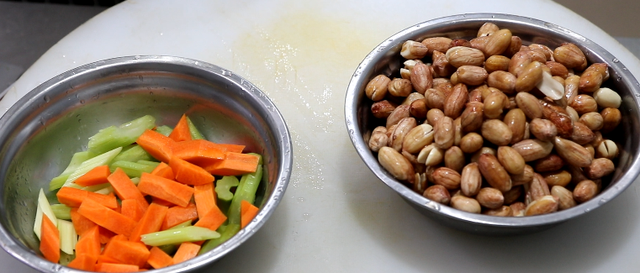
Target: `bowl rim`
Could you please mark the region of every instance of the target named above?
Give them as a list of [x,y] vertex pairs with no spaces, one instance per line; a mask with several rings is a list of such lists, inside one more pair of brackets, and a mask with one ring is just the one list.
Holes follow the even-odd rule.
[[431,213],[451,220],[464,222],[490,228],[515,229],[547,226],[563,222],[567,220],[587,213],[616,197],[632,184],[637,177],[640,170],[640,158],[636,157],[629,166],[629,171],[622,175],[613,187],[605,189],[595,198],[570,209],[556,212],[550,214],[524,217],[501,217],[470,213],[455,209],[430,200],[415,192],[405,185],[401,183],[380,166],[372,152],[363,140],[363,132],[359,129],[358,118],[358,102],[362,95],[361,90],[364,90],[367,73],[375,69],[375,63],[386,57],[384,53],[390,48],[398,47],[403,42],[420,34],[424,35],[434,30],[459,23],[479,23],[486,22],[519,24],[525,27],[538,29],[566,36],[568,42],[578,43],[580,47],[600,51],[599,57],[604,60],[611,60],[608,65],[620,74],[618,80],[630,83],[630,88],[636,93],[632,96],[634,105],[640,105],[638,99],[640,95],[639,90],[640,84],[624,65],[608,51],[580,34],[555,24],[534,18],[510,14],[478,12],[458,14],[436,18],[418,23],[408,27],[392,35],[376,46],[363,60],[357,67],[350,80],[345,97],[345,121],[349,136],[356,151],[369,169],[373,172],[376,177],[410,203]]
[[[4,128],[11,118],[29,108],[48,100],[46,96],[48,91],[67,84],[75,79],[87,74],[98,73],[105,68],[120,66],[125,68],[143,64],[154,64],[175,66],[199,70],[215,78],[223,79],[243,92],[243,99],[253,99],[269,116],[263,118],[275,126],[271,129],[281,147],[275,153],[281,163],[277,170],[279,174],[274,182],[273,193],[263,202],[263,206],[253,221],[224,243],[210,251],[182,263],[164,268],[150,270],[150,272],[181,272],[190,271],[216,261],[238,247],[259,230],[274,212],[282,199],[290,180],[293,161],[293,153],[291,136],[285,120],[275,104],[271,101],[267,95],[251,82],[229,70],[207,62],[183,57],[167,55],[131,55],[104,59],[76,67],[53,77],[28,92],[8,109],[0,118],[0,128]],[[1,224],[0,229],[0,244],[5,251],[28,266],[41,271],[70,272],[85,272],[47,261],[20,242]]]

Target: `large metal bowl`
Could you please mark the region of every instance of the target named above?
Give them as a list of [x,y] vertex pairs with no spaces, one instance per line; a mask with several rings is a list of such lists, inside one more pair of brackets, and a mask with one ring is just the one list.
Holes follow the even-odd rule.
[[[284,120],[275,106],[261,91],[249,82],[227,70],[210,64],[183,58],[167,56],[130,56],[100,61],[79,67],[59,75],[37,87],[16,103],[0,120],[0,243],[6,251],[29,266],[41,271],[81,272],[70,268],[51,263],[40,257],[38,250],[39,243],[32,230],[36,208],[37,195],[40,188],[48,189],[48,181],[63,171],[73,153],[86,149],[87,138],[102,128],[122,123],[147,114],[154,115],[158,124],[174,125],[185,112],[209,140],[222,143],[246,144],[246,151],[263,154],[265,172],[256,199],[260,212],[250,224],[225,243],[206,253],[181,264],[152,271],[157,272],[180,272],[192,270],[217,260],[250,238],[270,217],[282,198],[290,178],[292,162],[291,139]],[[49,200],[55,200],[54,192],[48,192]]]
[[[638,102],[640,95],[640,86],[634,77],[623,64],[624,60],[619,60],[605,49],[582,36],[563,27],[535,19],[511,15],[479,13],[457,15],[439,18],[414,25],[403,30],[386,39],[369,53],[357,68],[348,86],[345,102],[346,125],[352,142],[363,161],[379,179],[400,195],[410,204],[422,213],[437,220],[443,224],[458,229],[474,233],[496,235],[515,234],[542,230],[570,219],[578,217],[602,206],[621,193],[636,179],[640,167],[638,159],[639,151],[640,117]],[[363,135],[379,124],[371,114],[371,102],[365,95],[365,87],[369,80],[379,74],[394,75],[403,65],[399,52],[404,41],[411,40],[420,41],[427,37],[442,36],[453,38],[474,38],[480,26],[486,22],[493,22],[501,28],[509,28],[514,35],[521,37],[524,45],[534,42],[554,48],[565,42],[571,42],[579,46],[586,54],[589,62],[603,62],[609,64],[610,79],[606,85],[619,92],[623,101],[620,108],[623,118],[616,135],[622,151],[617,163],[617,167],[611,179],[603,182],[603,191],[594,199],[567,210],[539,216],[521,217],[497,217],[468,213],[432,202],[395,179],[378,163],[376,154],[372,153],[365,142]]]

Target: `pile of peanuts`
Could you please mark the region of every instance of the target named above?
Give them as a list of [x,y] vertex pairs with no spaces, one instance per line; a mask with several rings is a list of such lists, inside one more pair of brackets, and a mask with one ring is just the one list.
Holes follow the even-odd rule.
[[379,163],[397,179],[428,199],[464,211],[496,216],[529,216],[549,213],[570,208],[594,198],[602,189],[602,180],[615,171],[614,161],[619,155],[619,146],[606,136],[621,122],[621,98],[618,93],[602,84],[610,78],[606,63],[589,63],[580,48],[571,43],[565,43],[553,49],[541,44],[524,45],[521,38],[492,23],[484,23],[472,39],[453,39],[445,37],[432,37],[419,41],[405,40],[400,53],[404,59],[403,67],[393,75],[376,75],[365,87],[366,96],[372,100],[371,112],[382,124],[365,135],[369,148],[377,154]]

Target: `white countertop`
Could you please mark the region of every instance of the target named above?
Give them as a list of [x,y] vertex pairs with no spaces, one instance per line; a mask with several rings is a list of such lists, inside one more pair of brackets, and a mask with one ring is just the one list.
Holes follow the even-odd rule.
[[[418,213],[375,177],[360,160],[349,140],[344,123],[343,107],[345,91],[351,76],[361,59],[380,42],[394,33],[411,25],[437,17],[467,12],[501,12],[533,17],[567,27],[598,43],[615,55],[636,75],[640,75],[640,61],[614,39],[583,18],[551,1],[511,1],[507,0],[465,1],[395,1],[337,0],[315,1],[276,0],[264,1],[205,1],[129,0],[105,11],[75,30],[50,49],[14,84],[0,104],[0,113],[4,113],[15,101],[37,85],[71,68],[101,59],[126,55],[149,54],[166,54],[198,59],[224,67],[249,80],[262,89],[276,104],[287,122],[294,142],[294,168],[291,181],[284,198],[268,222],[242,246],[217,262],[197,272],[549,272],[638,272],[640,268],[640,198],[637,183],[607,205],[580,218],[539,233],[512,237],[486,237],[464,233],[444,227]],[[0,250],[0,264],[14,272],[36,272]]]

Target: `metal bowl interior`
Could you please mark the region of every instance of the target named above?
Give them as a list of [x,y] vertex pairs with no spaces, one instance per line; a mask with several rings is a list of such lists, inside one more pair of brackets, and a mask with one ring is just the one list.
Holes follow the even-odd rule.
[[[640,95],[640,84],[623,64],[624,60],[618,60],[603,48],[582,36],[560,26],[531,18],[502,14],[473,13],[457,15],[439,18],[414,25],[395,34],[377,46],[360,64],[353,75],[347,90],[345,101],[345,109],[346,125],[352,142],[361,158],[374,174],[420,212],[436,219],[443,224],[457,229],[473,233],[491,235],[503,235],[527,233],[542,230],[589,212],[603,205],[626,189],[637,177],[640,166],[638,160],[639,145],[637,136],[640,132],[640,118],[638,103]],[[523,44],[538,43],[554,48],[565,42],[574,43],[582,49],[590,63],[603,62],[609,65],[610,78],[605,85],[617,91],[623,99],[620,109],[623,116],[622,121],[616,132],[612,133],[613,139],[621,145],[621,154],[616,163],[616,169],[613,175],[603,181],[603,190],[596,198],[570,209],[545,215],[526,217],[497,217],[467,213],[431,201],[414,192],[383,169],[378,162],[375,154],[370,151],[363,135],[381,123],[372,116],[370,109],[372,103],[365,95],[364,89],[369,80],[379,74],[399,76],[397,71],[403,66],[403,60],[399,53],[403,42],[407,40],[420,41],[427,37],[444,36],[451,38],[464,38],[469,39],[475,37],[480,26],[486,22],[493,22],[501,28],[509,28],[513,34],[522,38]]]
[[[213,65],[193,60],[168,56],[130,56],[100,61],[68,71],[40,85],[15,104],[0,120],[0,177],[2,201],[0,205],[0,243],[11,255],[40,271],[78,272],[72,269],[47,262],[38,255],[38,241],[32,230],[39,188],[48,189],[49,180],[61,173],[68,163],[73,153],[86,149],[88,138],[102,128],[119,124],[149,114],[154,116],[158,125],[174,125],[183,113],[187,114],[207,139],[222,143],[234,143],[246,145],[245,151],[263,154],[265,174],[257,195],[256,204],[262,209],[253,222],[224,244],[211,251],[179,265],[157,270],[153,272],[180,272],[194,269],[218,259],[244,242],[258,230],[275,210],[288,184],[292,162],[291,139],[284,120],[273,103],[254,85],[229,71]],[[51,201],[55,200],[54,192],[46,194]]]

